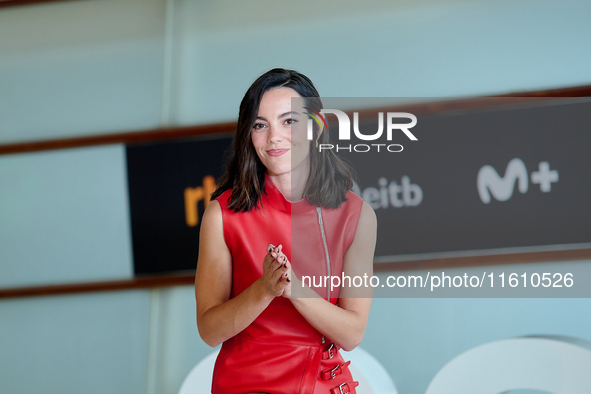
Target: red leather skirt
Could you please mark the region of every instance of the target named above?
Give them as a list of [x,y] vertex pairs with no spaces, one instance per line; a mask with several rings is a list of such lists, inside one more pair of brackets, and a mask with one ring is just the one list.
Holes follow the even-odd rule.
[[242,394],[253,393],[292,394],[296,393],[309,394],[315,393],[330,394],[355,393],[355,388],[358,383],[354,381],[348,367],[350,362],[345,362],[337,347],[331,343],[321,346],[311,346],[291,344],[258,342],[243,335],[239,334],[230,340],[225,342],[216,361],[212,390],[212,394]]

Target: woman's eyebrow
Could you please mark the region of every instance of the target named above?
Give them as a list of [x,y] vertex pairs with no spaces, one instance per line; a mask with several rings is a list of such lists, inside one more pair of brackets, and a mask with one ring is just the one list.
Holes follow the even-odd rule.
[[293,115],[300,115],[300,113],[295,111],[290,111],[285,113],[284,113],[278,116],[278,119],[288,116]]

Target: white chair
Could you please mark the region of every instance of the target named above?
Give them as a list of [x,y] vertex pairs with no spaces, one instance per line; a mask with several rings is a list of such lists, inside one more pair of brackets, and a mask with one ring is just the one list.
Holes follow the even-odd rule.
[[[350,352],[342,352],[343,356],[346,361],[351,360],[350,368],[351,372],[354,377],[360,384],[356,390],[358,394],[398,394],[393,381],[383,366],[372,356],[364,350],[359,347]],[[219,350],[217,350],[207,356],[202,360],[192,369],[183,382],[178,394],[193,394],[210,393],[212,380],[213,367]]]
[[346,361],[351,361],[350,370],[354,379],[360,383],[356,390],[358,394],[399,394],[392,379],[384,367],[376,358],[360,347],[358,347],[350,352],[340,351]]
[[215,361],[219,352],[219,348],[214,351],[199,362],[190,372],[184,380],[179,391],[179,394],[194,394],[211,393],[212,378]]
[[502,340],[481,345],[471,349],[454,358],[437,373],[427,389],[426,394],[500,394],[516,390],[537,390],[554,394],[591,394],[591,343],[573,338],[553,336],[532,336]]

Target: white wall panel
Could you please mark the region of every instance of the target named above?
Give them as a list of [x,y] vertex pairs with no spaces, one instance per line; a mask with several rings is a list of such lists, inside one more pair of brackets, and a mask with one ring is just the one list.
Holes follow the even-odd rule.
[[591,35],[591,27],[586,17],[591,11],[591,3],[574,0],[560,1],[513,0],[485,1],[373,2],[361,6],[309,1],[272,4],[263,0],[258,8],[247,2],[223,2],[217,7],[211,2],[194,2],[188,0],[177,2],[177,23],[175,83],[173,118],[175,122],[184,124],[217,122],[236,119],[240,100],[251,82],[260,74],[274,67],[292,68],[308,74],[324,97],[437,97],[483,95],[591,84],[591,42],[585,38]]
[[0,287],[6,287],[129,278],[133,272],[128,206],[124,147],[120,145],[106,146],[0,156],[0,272]]
[[154,368],[155,374],[153,378],[155,393],[168,393],[173,394],[177,393],[185,377],[197,363],[211,353],[218,350],[218,348],[211,348],[200,339],[197,329],[196,320],[196,306],[193,286],[182,286],[158,290],[159,294],[158,301],[158,342],[157,358]]
[[164,52],[164,0],[101,0],[95,1],[60,2],[25,7],[3,8],[0,12],[0,143],[69,137],[78,135],[99,134],[158,127],[160,122]]
[[111,393],[130,394],[146,394],[150,303],[150,291],[118,292],[7,300],[0,301],[0,380],[2,393],[21,394],[41,393],[48,394],[78,393],[97,394]]

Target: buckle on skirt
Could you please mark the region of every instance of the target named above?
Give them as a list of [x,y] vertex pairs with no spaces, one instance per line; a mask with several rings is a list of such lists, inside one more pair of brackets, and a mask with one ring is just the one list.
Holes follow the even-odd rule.
[[331,389],[330,393],[333,394],[344,394],[355,393],[355,387],[359,385],[359,383],[355,381],[351,381],[353,382],[343,383],[336,387],[332,389]]
[[322,359],[324,360],[328,359],[332,359],[336,354],[338,350],[334,343],[331,343],[331,344],[327,350],[322,353]]
[[325,380],[330,380],[334,379],[339,375],[343,373],[343,369],[347,367],[347,366],[352,362],[348,361],[341,364],[337,364],[336,366],[331,369],[327,369],[321,372],[321,378]]

